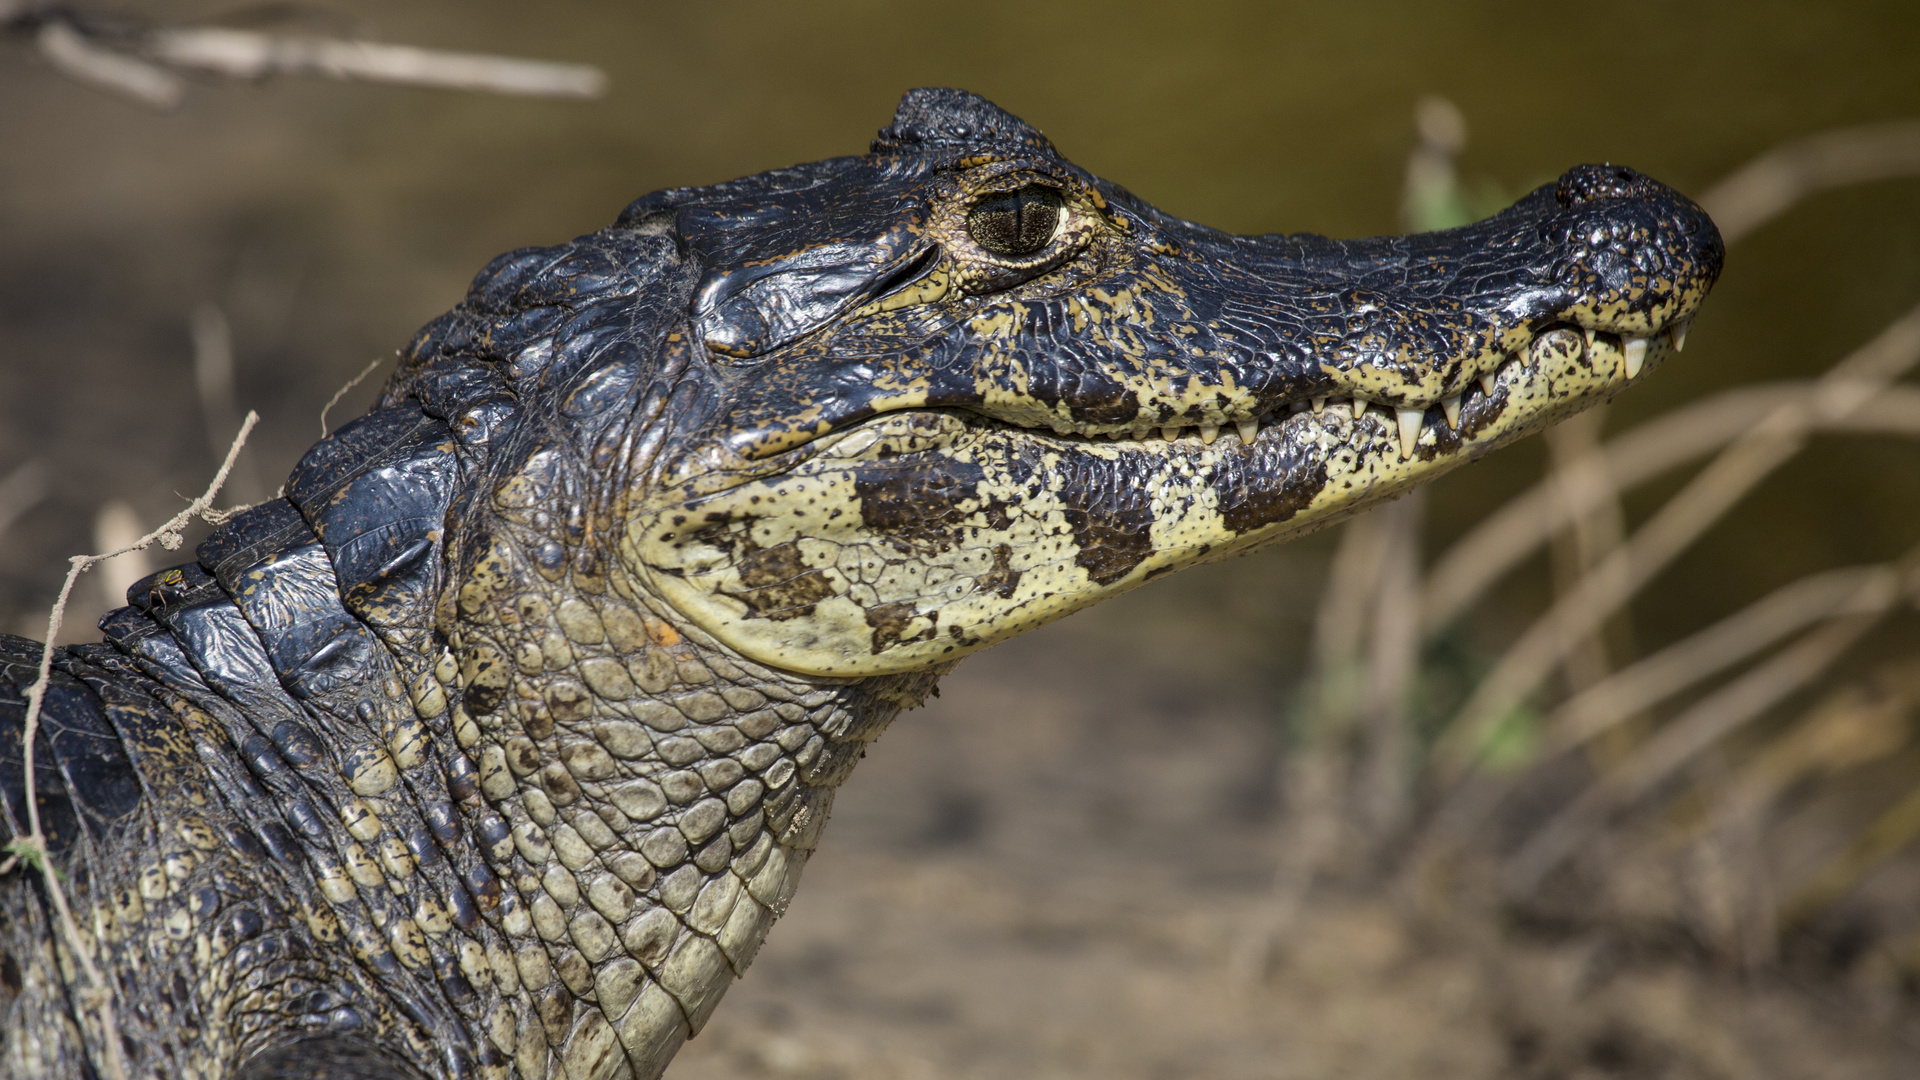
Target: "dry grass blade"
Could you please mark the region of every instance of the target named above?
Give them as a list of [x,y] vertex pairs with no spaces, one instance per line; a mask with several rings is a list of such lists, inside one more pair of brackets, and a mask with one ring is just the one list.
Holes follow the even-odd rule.
[[[1809,625],[1844,614],[1871,612],[1896,591],[1898,574],[1890,565],[1824,571],[1788,584],[1742,610],[1619,671],[1568,700],[1547,716],[1536,760],[1549,762],[1655,705],[1750,658]],[[1499,777],[1457,786],[1440,804],[1419,847],[1424,859],[1456,845],[1484,824],[1514,790],[1519,777]],[[1872,606],[1863,611],[1852,607],[1864,601]]]
[[608,80],[599,69],[585,65],[536,61],[501,56],[450,52],[373,42],[320,37],[296,38],[221,27],[164,28],[151,33],[145,43],[146,55],[166,65],[207,71],[234,78],[259,79],[277,75],[310,75],[521,95],[590,98],[604,94]]
[[1488,734],[1514,709],[1531,696],[1576,643],[1591,633],[1769,474],[1800,451],[1815,417],[1841,417],[1858,410],[1882,387],[1920,361],[1920,306],[1916,306],[1839,364],[1817,383],[1810,400],[1783,405],[1722,453],[1665,505],[1624,545],[1595,568],[1580,585],[1525,631],[1476,689],[1446,729],[1435,751],[1443,777],[1457,777],[1473,765]]
[[1806,626],[1842,614],[1863,601],[1876,604],[1894,589],[1898,573],[1889,565],[1821,571],[1782,587],[1746,608],[1626,668],[1578,694],[1554,710],[1547,719],[1542,756],[1563,752],[1598,736],[1625,719],[1738,664]]
[[167,522],[124,548],[70,559],[70,568],[49,615],[36,681],[28,688],[22,733],[24,793],[29,835],[15,838],[8,850],[39,870],[49,897],[53,900],[67,945],[84,972],[87,984],[80,997],[93,1008],[99,1027],[99,1040],[108,1050],[107,1072],[111,1080],[127,1080],[128,1075],[118,1032],[111,986],[99,971],[74,918],[58,876],[52,868],[39,816],[35,776],[35,748],[40,714],[50,682],[53,657],[67,605],[79,576],[97,563],[159,543],[170,551],[178,548],[182,541],[181,531],[195,518],[206,514],[227,479],[259,416],[249,411],[220,468],[205,492]]
[[1855,612],[1830,619],[1782,651],[1691,707],[1666,725],[1610,773],[1600,779],[1537,831],[1506,864],[1505,881],[1512,894],[1527,894],[1583,842],[1587,835],[1613,812],[1637,800],[1725,736],[1817,678],[1878,623],[1901,596],[1911,592],[1920,579],[1913,567],[1920,557],[1919,548],[1902,559],[1897,590],[1881,579],[1866,581],[1848,607]]
[[[1783,407],[1812,399],[1819,382],[1794,382],[1737,387],[1650,421],[1614,438],[1600,450],[1609,487],[1579,485],[1571,490],[1551,476],[1512,499],[1449,547],[1432,565],[1421,600],[1422,632],[1430,637],[1459,617],[1493,585],[1553,536],[1593,509],[1609,490],[1627,491],[1654,477],[1726,446]],[[1920,436],[1920,387],[1882,386],[1854,410],[1837,416],[1817,413],[1809,418],[1807,432]]]
[[128,97],[158,109],[172,109],[184,98],[185,86],[179,77],[147,61],[99,46],[66,21],[53,20],[43,23],[36,38],[42,55],[57,69],[72,78]]
[[327,418],[332,408],[336,405],[356,386],[363,381],[378,367],[385,362],[384,358],[376,358],[339,388],[321,409],[319,419],[322,439],[327,438],[330,433]]
[[1920,174],[1920,121],[1901,121],[1824,132],[1775,147],[1722,180],[1700,198],[1700,205],[1709,212],[1729,246],[1812,194],[1837,187]]

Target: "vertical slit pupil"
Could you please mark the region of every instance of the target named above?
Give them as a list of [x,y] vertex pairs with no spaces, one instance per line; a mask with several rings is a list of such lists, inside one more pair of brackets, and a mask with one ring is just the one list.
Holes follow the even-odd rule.
[[1019,257],[1035,254],[1051,242],[1063,208],[1058,192],[1039,185],[1031,185],[1017,191],[988,198],[976,206],[968,215],[968,228],[975,242],[988,251],[1004,256]]

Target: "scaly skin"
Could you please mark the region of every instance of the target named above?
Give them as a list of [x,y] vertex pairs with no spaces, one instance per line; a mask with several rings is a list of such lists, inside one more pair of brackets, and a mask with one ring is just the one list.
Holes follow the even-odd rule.
[[[113,983],[124,1054],[134,1077],[653,1077],[704,1023],[790,899],[839,785],[869,742],[962,656],[1179,567],[1283,539],[1341,518],[1614,393],[1667,356],[1720,269],[1719,235],[1692,203],[1627,169],[1584,166],[1490,221],[1447,233],[1346,242],[1310,237],[1232,237],[1170,218],[1063,161],[1040,134],[981,100],[953,91],[914,91],[869,154],[641,199],[614,226],[567,244],[504,255],[478,277],[466,302],[417,336],[374,410],[314,447],[278,499],[241,515],[102,621],[103,644],[60,650],[35,755],[41,815],[89,951]],[[101,1076],[104,1037],[35,874],[0,879],[0,1057],[6,1076]],[[38,645],[0,639],[0,788],[13,834],[26,832],[20,727]]]

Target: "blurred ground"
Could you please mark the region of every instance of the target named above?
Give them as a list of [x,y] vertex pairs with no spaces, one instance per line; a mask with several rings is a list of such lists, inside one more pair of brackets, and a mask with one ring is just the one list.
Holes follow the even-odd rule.
[[[202,488],[231,432],[211,430],[194,382],[189,317],[215,303],[233,326],[237,404],[264,414],[237,497],[266,495],[318,432],[318,407],[353,374],[459,298],[468,277],[497,252],[597,228],[636,195],[863,148],[907,86],[951,83],[981,92],[1044,128],[1074,160],[1174,212],[1236,231],[1389,232],[1418,98],[1445,93],[1473,125],[1461,172],[1488,197],[1516,194],[1579,161],[1621,160],[1694,193],[1776,141],[1833,126],[1920,115],[1920,14],[1909,4],[1354,5],[979,4],[925,11],[882,4],[576,5],[422,2],[326,4],[349,27],[392,41],[598,63],[614,91],[587,105],[312,82],[196,86],[180,112],[160,116],[58,78],[22,41],[0,40],[0,476],[29,459],[47,463],[53,490],[0,539],[0,628],[24,633],[54,594],[66,555],[92,549],[96,511],[118,498],[150,527]],[[905,716],[854,775],[796,903],[752,971],[670,1075],[870,1077],[1899,1077],[1920,1075],[1914,1001],[1899,972],[1851,957],[1816,957],[1761,974],[1714,967],[1692,943],[1659,930],[1500,921],[1480,910],[1419,912],[1359,877],[1314,895],[1260,987],[1227,978],[1229,943],[1264,897],[1275,859],[1275,760],[1331,543],[1318,539],[1181,575],[967,662],[926,710]],[[1615,429],[1716,388],[1819,372],[1920,297],[1920,185],[1909,181],[1822,196],[1738,248],[1684,358],[1614,407]],[[1920,448],[1855,440],[1817,446],[1719,527],[1634,609],[1641,643],[1657,646],[1812,568],[1889,558],[1920,526]],[[1527,444],[1441,482],[1429,504],[1431,545],[1457,534],[1539,470],[1539,446]],[[1498,604],[1460,634],[1468,655],[1510,636],[1517,617]],[[182,20],[218,16],[226,5],[153,2],[128,9]],[[1507,587],[1514,612],[1538,602],[1548,577],[1538,564]],[[109,601],[89,593],[70,619],[79,639]],[[1893,876],[1874,885],[1916,915],[1911,881]],[[372,385],[347,395],[334,417],[365,407]]]

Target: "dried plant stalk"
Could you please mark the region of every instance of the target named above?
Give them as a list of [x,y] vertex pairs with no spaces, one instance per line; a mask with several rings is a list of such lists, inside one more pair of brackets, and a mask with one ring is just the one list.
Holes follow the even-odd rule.
[[1831,618],[1765,662],[1705,698],[1662,727],[1615,770],[1602,777],[1540,829],[1509,859],[1504,877],[1511,893],[1529,893],[1613,812],[1637,800],[1724,737],[1817,678],[1884,618],[1893,605],[1920,585],[1920,548],[1900,560],[1896,589],[1880,578],[1863,583],[1847,614]]
[[[1423,633],[1430,637],[1459,617],[1497,581],[1579,516],[1592,510],[1587,500],[1598,496],[1599,488],[1566,490],[1551,476],[1509,501],[1458,540],[1434,562],[1421,599]],[[1737,387],[1647,422],[1613,439],[1603,449],[1605,469],[1614,490],[1627,491],[1656,476],[1727,446],[1782,407],[1813,398],[1817,380]],[[1920,436],[1920,387],[1882,386],[1854,410],[1841,415],[1816,414],[1809,417],[1806,432]]]
[[23,750],[24,794],[29,832],[7,846],[13,857],[36,868],[55,907],[67,946],[85,975],[87,986],[79,997],[94,1011],[108,1056],[107,1071],[111,1080],[127,1080],[128,1075],[117,1024],[111,984],[104,978],[78,928],[57,873],[52,867],[39,817],[35,775],[35,747],[41,710],[50,681],[53,656],[69,598],[80,575],[104,560],[148,548],[157,542],[169,550],[179,548],[182,530],[196,518],[205,514],[227,479],[259,416],[249,411],[227,455],[206,491],[164,524],[124,548],[99,554],[71,557],[70,567],[50,613],[36,679],[28,689],[22,734]]
[[1809,400],[1782,405],[1721,454],[1663,507],[1626,543],[1518,638],[1449,724],[1435,752],[1443,777],[1457,777],[1472,766],[1489,732],[1533,693],[1576,643],[1599,626],[1769,474],[1804,448],[1812,416],[1843,416],[1858,410],[1882,387],[1920,361],[1920,306],[1916,306],[1819,379]]

